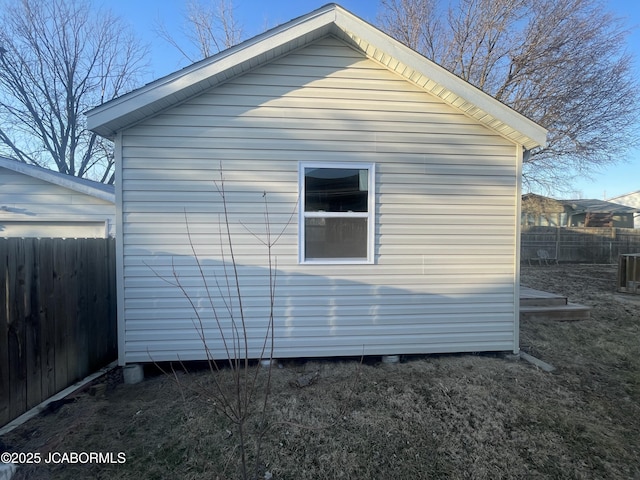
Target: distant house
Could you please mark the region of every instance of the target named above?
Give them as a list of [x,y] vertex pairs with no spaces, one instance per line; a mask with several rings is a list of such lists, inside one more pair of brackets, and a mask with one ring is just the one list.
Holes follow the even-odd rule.
[[[261,242],[268,231],[279,240],[272,250],[277,267],[274,306],[274,357],[302,357],[519,350],[519,211],[522,162],[528,151],[546,143],[546,130],[333,3],[88,111],[89,129],[115,141],[118,190],[117,244],[119,363],[216,358],[231,356],[220,337],[237,338],[233,325],[240,314],[236,302],[225,303],[224,293],[205,288],[194,258],[194,250],[211,286],[230,278],[229,257],[219,244],[227,213],[233,239],[238,282],[243,293],[248,356],[258,357],[263,348],[271,301],[266,250]],[[207,353],[194,323],[195,310],[206,320],[202,333],[209,341]],[[213,181],[225,178],[226,209]],[[190,297],[162,278],[179,278]]]
[[603,227],[633,228],[634,224],[634,216],[639,210],[615,203],[596,199],[578,199],[562,201],[568,209],[568,226]]
[[634,215],[634,228],[640,228],[640,190],[633,192],[608,199],[607,201],[637,209]]
[[522,206],[521,221],[523,226],[550,226],[573,227],[605,227],[634,228],[634,215],[637,215],[638,209],[611,202],[594,199],[580,199],[560,200],[529,193],[522,196]]
[[521,221],[522,226],[567,226],[567,217],[565,205],[560,201],[552,198],[530,193],[522,195]]
[[115,235],[115,195],[113,186],[63,174],[6,158],[0,157],[0,237],[34,237],[97,238]]

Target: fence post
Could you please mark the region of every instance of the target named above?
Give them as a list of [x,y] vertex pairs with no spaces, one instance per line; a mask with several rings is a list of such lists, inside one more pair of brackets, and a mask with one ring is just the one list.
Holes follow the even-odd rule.
[[8,339],[8,325],[9,319],[7,315],[7,307],[9,299],[7,288],[7,272],[9,256],[9,243],[4,239],[0,239],[0,295],[3,301],[0,305],[0,426],[11,419],[10,414],[10,375],[9,362]]

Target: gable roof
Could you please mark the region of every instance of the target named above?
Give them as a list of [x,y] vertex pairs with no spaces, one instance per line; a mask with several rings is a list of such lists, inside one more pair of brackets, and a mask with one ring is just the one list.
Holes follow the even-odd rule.
[[634,213],[640,211],[639,209],[612,202],[595,199],[556,199],[532,193],[522,194],[523,211],[526,208],[544,213],[557,213],[562,212],[564,207],[573,210],[572,214],[587,213],[615,213],[619,214],[630,213]]
[[638,212],[638,209],[607,201],[595,199],[572,199],[570,200],[561,200],[562,203],[573,209],[577,213],[614,213],[621,214]]
[[279,26],[228,49],[99,106],[87,112],[88,128],[101,136],[112,138],[118,132],[195,96],[230,79],[263,65],[276,58],[303,47],[327,35],[333,35],[382,65],[507,138],[529,149],[546,145],[546,130],[532,121],[354,15],[336,4],[329,4],[310,13]]
[[4,157],[0,157],[0,167],[54,184],[81,193],[110,202],[115,203],[115,189],[113,185],[109,185],[57,172]]

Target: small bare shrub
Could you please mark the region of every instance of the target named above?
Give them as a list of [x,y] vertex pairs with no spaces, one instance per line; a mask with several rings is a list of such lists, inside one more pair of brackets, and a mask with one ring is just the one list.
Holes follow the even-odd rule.
[[[268,427],[267,414],[271,382],[274,346],[274,313],[277,266],[272,250],[293,217],[293,211],[282,232],[275,236],[271,233],[267,194],[263,193],[266,231],[264,239],[243,225],[265,248],[268,261],[267,271],[269,298],[267,325],[258,358],[251,358],[242,288],[230,225],[229,213],[223,177],[221,172],[219,182],[213,182],[221,199],[223,210],[219,224],[220,248],[223,276],[214,270],[213,281],[209,280],[207,269],[197,251],[185,210],[185,220],[189,244],[196,263],[199,277],[205,290],[205,300],[213,318],[204,318],[198,305],[200,298],[195,298],[183,282],[172,259],[172,275],[168,278],[154,270],[155,274],[165,282],[179,289],[188,302],[195,316],[193,323],[204,349],[211,379],[210,383],[182,382],[173,367],[164,373],[172,376],[178,385],[184,398],[185,388],[203,396],[214,410],[228,419],[234,427],[238,442],[240,473],[242,479],[257,478],[261,465],[262,440]],[[215,358],[206,335],[206,326],[215,323],[226,358]],[[231,328],[226,330],[223,326],[223,320],[230,321]],[[182,369],[186,370],[184,363],[179,362]],[[222,308],[216,300],[222,299]]]

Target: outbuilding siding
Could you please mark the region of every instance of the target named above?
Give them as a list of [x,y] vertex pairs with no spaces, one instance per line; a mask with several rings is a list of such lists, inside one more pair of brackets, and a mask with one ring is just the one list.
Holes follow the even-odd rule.
[[[620,204],[629,207],[636,208],[640,210],[640,191],[637,191],[609,199],[608,201]],[[634,215],[634,228],[640,228],[640,212],[636,212]]]
[[114,235],[115,223],[115,207],[114,203],[79,192],[21,173],[0,167],[0,237],[74,237],[87,238]]
[[[269,308],[268,270],[269,258],[261,241],[278,238],[271,255],[276,265],[275,322],[275,357],[517,350],[517,248],[519,147],[333,37],[326,37],[126,130],[121,133],[122,227],[123,318],[121,362],[204,358],[196,314],[176,283],[177,276],[202,316],[209,345],[216,357],[225,356],[208,298],[215,303],[224,332],[231,338],[230,322],[216,284],[226,293],[226,283],[234,281],[224,229],[224,210],[219,189],[224,189],[252,356],[258,356],[264,340]],[[299,265],[297,253],[298,164],[315,161],[376,163],[375,263],[371,265]],[[202,281],[194,250],[207,276],[210,295]],[[221,245],[228,268],[222,267]]]

